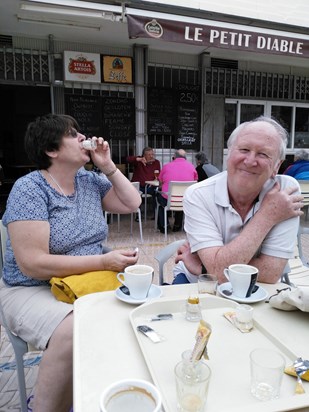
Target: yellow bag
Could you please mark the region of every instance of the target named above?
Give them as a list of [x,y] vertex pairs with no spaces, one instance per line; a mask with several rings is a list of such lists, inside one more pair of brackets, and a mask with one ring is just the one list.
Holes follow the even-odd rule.
[[112,271],[95,271],[77,275],[73,275],[62,278],[56,277],[51,278],[49,283],[51,284],[51,291],[58,300],[68,303],[72,303],[79,297],[92,293],[117,289],[121,284],[116,277],[118,272]]

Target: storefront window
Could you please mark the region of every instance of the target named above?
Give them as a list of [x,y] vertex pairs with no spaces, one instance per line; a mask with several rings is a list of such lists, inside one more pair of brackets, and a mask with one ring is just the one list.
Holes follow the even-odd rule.
[[227,141],[229,137],[232,132],[236,127],[237,115],[237,105],[235,104],[226,103],[225,106],[225,121],[224,142],[224,146],[226,149],[227,145]]
[[289,136],[288,141],[287,148],[291,147],[291,134],[292,114],[293,108],[288,106],[278,106],[272,105],[271,108],[271,116],[279,122],[287,131]]
[[294,144],[295,148],[309,148],[309,108],[304,108],[296,107],[295,128],[295,133]]
[[240,120],[240,124],[241,123],[252,120],[264,114],[264,105],[252,104],[241,104]]

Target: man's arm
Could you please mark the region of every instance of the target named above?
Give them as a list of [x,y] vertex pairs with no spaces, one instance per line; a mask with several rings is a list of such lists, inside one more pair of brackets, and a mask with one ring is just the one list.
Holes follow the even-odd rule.
[[[258,281],[266,283],[276,283],[282,274],[288,259],[285,259],[261,254],[258,258],[254,258],[247,262],[246,263],[256,267],[259,269],[259,276]],[[203,273],[202,262],[208,261],[208,254],[211,255],[217,252],[220,248],[208,248],[202,249],[196,253],[190,253],[190,244],[187,242],[179,248],[175,259],[175,263],[183,261],[187,269],[193,274],[197,276]],[[217,274],[220,283],[226,282],[227,280],[222,272]],[[216,273],[214,268],[213,271],[208,264],[207,269],[206,268],[207,273]]]

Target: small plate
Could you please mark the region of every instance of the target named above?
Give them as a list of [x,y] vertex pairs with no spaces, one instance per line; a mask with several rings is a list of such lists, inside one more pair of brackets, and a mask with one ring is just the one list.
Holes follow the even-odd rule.
[[160,297],[162,294],[161,288],[159,286],[152,284],[149,291],[148,296],[147,298],[140,300],[134,299],[128,295],[127,295],[121,291],[120,286],[119,288],[115,290],[115,294],[118,299],[125,302],[130,304],[137,305],[144,303],[149,300]]
[[217,289],[221,296],[236,301],[240,303],[253,303],[265,300],[268,296],[268,292],[260,286],[258,286],[258,288],[251,296],[247,298],[243,298],[233,295],[233,292],[230,296],[227,292],[226,294],[225,291],[232,291],[232,286],[230,282],[227,282],[220,285],[219,285]]

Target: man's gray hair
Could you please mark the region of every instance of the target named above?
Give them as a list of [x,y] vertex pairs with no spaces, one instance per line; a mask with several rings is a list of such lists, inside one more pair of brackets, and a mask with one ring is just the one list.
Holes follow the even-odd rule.
[[174,157],[174,159],[178,158],[182,158],[186,159],[186,153],[184,149],[177,149],[179,150],[175,150]]
[[256,122],[266,122],[273,126],[277,132],[281,140],[281,144],[279,150],[279,157],[280,161],[285,159],[285,155],[288,138],[288,134],[287,132],[276,120],[269,117],[263,116],[259,116],[259,117],[251,121],[245,122],[239,125],[232,133],[229,138],[227,142],[227,146],[229,150],[234,144],[240,132],[247,126]]
[[296,151],[294,156],[295,160],[307,160],[309,159],[309,155],[308,151],[304,150],[305,149],[300,149]]

